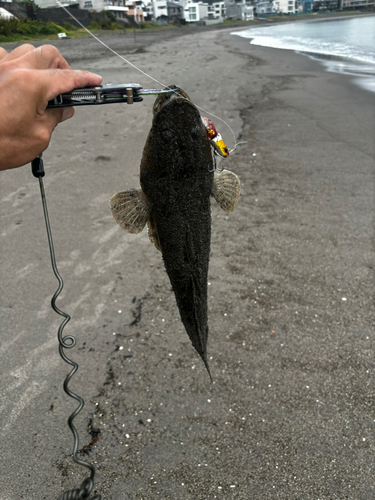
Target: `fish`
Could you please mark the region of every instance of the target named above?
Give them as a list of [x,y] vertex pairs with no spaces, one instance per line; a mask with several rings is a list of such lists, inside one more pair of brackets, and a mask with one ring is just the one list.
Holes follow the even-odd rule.
[[123,230],[133,234],[140,233],[147,224],[149,239],[161,253],[177,304],[181,320],[193,346],[202,359],[212,381],[207,355],[208,321],[207,289],[211,236],[211,196],[215,199],[226,214],[230,214],[234,209],[240,197],[240,181],[236,174],[224,169],[220,171],[215,167],[214,151],[221,150],[224,157],[230,154],[221,138],[219,144],[214,145],[212,141],[215,135],[206,119],[202,120],[198,109],[184,90],[171,84],[168,88],[179,88],[176,93],[158,96],[154,104],[152,125],[143,150],[140,168],[140,188],[118,192],[110,200],[110,209],[115,220]]

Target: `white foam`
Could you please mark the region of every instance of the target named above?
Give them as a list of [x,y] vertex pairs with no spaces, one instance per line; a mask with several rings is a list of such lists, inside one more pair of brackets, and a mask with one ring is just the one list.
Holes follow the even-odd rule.
[[355,83],[368,90],[374,91],[375,85],[375,53],[372,32],[375,27],[375,17],[369,17],[332,21],[292,23],[252,29],[231,33],[235,35],[250,39],[251,44],[260,46],[294,51],[310,57],[324,64],[326,70],[356,76]]

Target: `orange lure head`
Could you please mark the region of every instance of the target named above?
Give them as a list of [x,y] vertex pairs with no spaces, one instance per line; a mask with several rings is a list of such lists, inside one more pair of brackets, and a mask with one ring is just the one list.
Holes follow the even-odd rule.
[[217,131],[212,121],[205,117],[202,117],[202,121],[206,129],[207,136],[210,140],[213,147],[216,153],[223,157],[229,156],[229,151],[226,145],[221,136]]

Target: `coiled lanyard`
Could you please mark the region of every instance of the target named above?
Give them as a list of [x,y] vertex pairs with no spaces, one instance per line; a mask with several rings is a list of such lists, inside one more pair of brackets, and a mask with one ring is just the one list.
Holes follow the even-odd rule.
[[101,500],[101,495],[97,494],[90,497],[94,487],[94,483],[95,469],[93,465],[80,459],[77,455],[78,451],[79,441],[78,433],[73,423],[76,416],[80,413],[84,406],[84,401],[82,397],[72,392],[69,387],[69,382],[78,369],[78,364],[67,357],[63,349],[71,349],[75,347],[76,343],[75,337],[70,335],[63,336],[63,331],[66,325],[71,319],[69,315],[59,309],[56,305],[56,301],[63,288],[63,281],[57,268],[51,229],[49,221],[43,178],[45,174],[43,164],[42,155],[32,161],[32,172],[34,176],[38,178],[39,182],[47,234],[52,266],[53,271],[59,283],[59,285],[51,300],[51,305],[54,311],[64,318],[58,329],[59,352],[62,359],[67,363],[73,367],[66,377],[63,386],[65,393],[79,403],[78,406],[68,419],[68,424],[73,436],[73,460],[78,464],[90,470],[90,477],[86,478],[78,489],[67,491],[61,494],[57,500]]

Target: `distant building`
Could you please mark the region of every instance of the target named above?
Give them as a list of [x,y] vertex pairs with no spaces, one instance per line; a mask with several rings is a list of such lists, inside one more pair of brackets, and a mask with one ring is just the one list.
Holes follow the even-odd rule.
[[116,17],[122,19],[120,18],[125,17],[125,12],[127,16],[132,17],[137,24],[144,22],[144,15],[142,6],[143,2],[138,0],[139,1],[129,0],[125,0],[125,5],[128,9],[128,11],[118,11],[121,12],[122,16],[116,15]]
[[[116,18],[116,20],[123,21],[128,17],[131,17],[138,24],[144,21],[144,13],[143,8],[145,8],[145,3],[141,0],[78,0],[81,9],[96,12],[101,12],[103,11],[112,13]],[[37,1],[42,1],[40,0],[34,0]],[[49,1],[47,0],[41,0],[44,1]]]
[[374,0],[339,0],[339,8],[344,9],[348,8],[351,9],[355,9],[359,8],[360,9],[370,7],[374,7]]
[[152,0],[147,6],[147,10],[150,14],[153,21],[160,22],[167,22],[168,15],[167,6],[167,1],[165,0]]
[[167,9],[168,23],[171,24],[179,24],[184,17],[183,14],[183,8],[179,3],[175,2],[167,2]]
[[298,12],[298,8],[296,0],[274,0],[273,3],[273,8],[274,12],[282,14],[294,14]]
[[208,18],[208,11],[209,5],[201,1],[195,2],[192,0],[180,0],[179,2],[183,7],[183,15],[185,22],[190,23],[195,23],[200,22]]
[[172,2],[165,0],[153,0],[147,4],[147,19],[161,23],[178,24],[183,18],[183,4],[176,2]]
[[211,2],[213,3],[207,2],[209,3],[208,10],[208,21],[212,21],[213,20],[217,22],[223,22],[226,16],[226,5],[224,1],[221,1],[217,2]]
[[273,0],[260,0],[256,5],[256,11],[258,15],[271,15],[275,13]]
[[320,12],[336,10],[339,8],[339,0],[314,0],[313,2],[313,6],[312,8],[314,12]]
[[[54,8],[58,7],[58,6],[55,0],[34,0],[34,4],[38,7],[43,9],[44,8]],[[62,2],[65,7],[78,4],[78,0],[63,0],[63,2]]]
[[312,12],[313,8],[313,0],[302,0],[301,4],[300,2],[301,11],[303,14],[307,14]]
[[299,12],[298,4],[296,0],[261,0],[256,3],[256,9],[257,15],[264,15],[287,14],[295,14]]
[[250,0],[226,0],[226,14],[227,18],[232,19],[238,19],[248,21],[254,19],[254,6],[250,4]]
[[[78,0],[79,6],[81,9],[99,12],[103,11],[110,12],[118,19],[120,20],[124,19],[126,14],[129,12],[129,8],[126,4],[126,0]],[[37,1],[49,1],[47,0],[34,0]],[[54,7],[56,4],[54,1]],[[133,5],[133,2],[130,3]]]
[[161,23],[199,23],[214,24],[223,21],[226,16],[226,4],[224,0],[217,1],[213,0],[208,0],[204,1],[200,0],[176,0],[172,1],[162,0],[150,0],[146,7],[148,19]]

